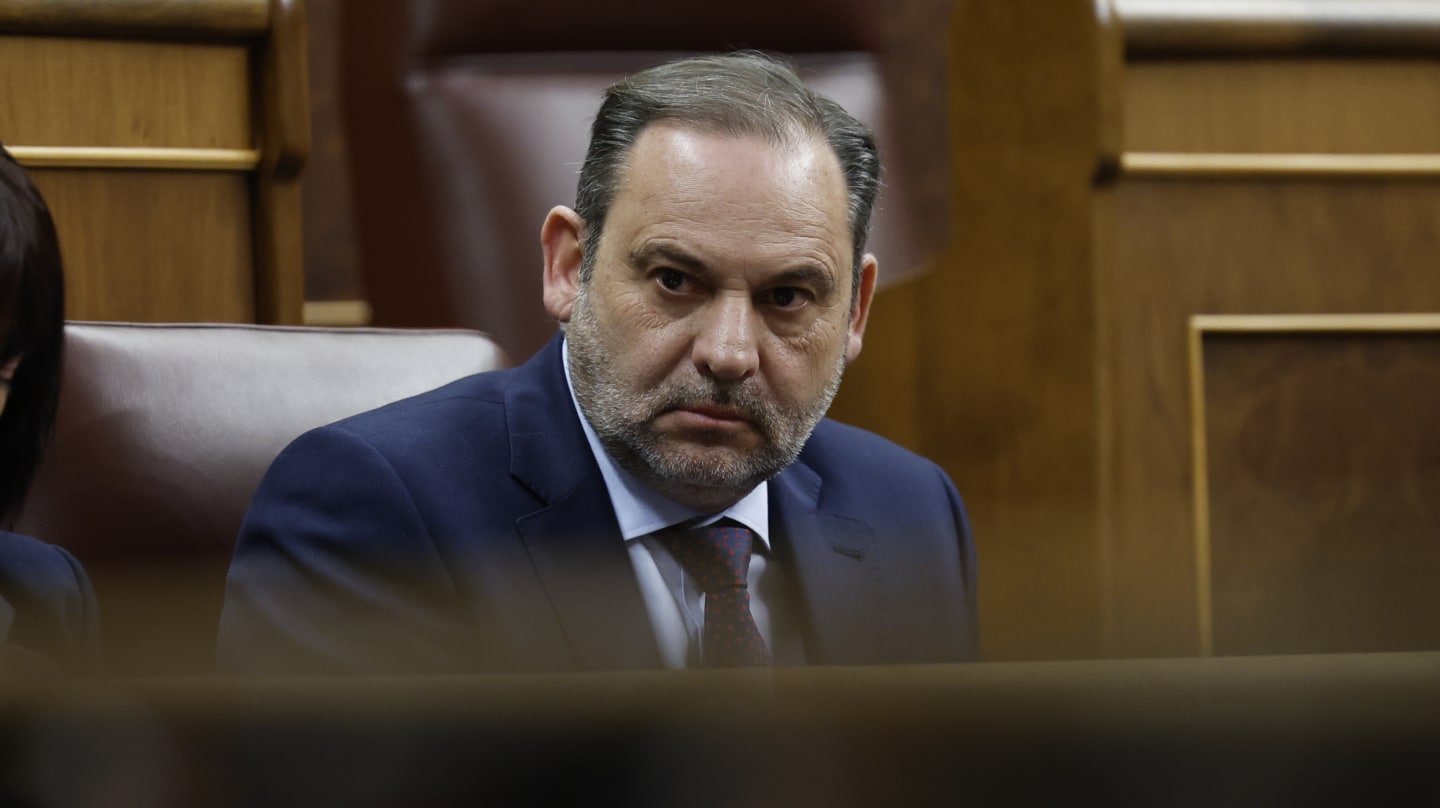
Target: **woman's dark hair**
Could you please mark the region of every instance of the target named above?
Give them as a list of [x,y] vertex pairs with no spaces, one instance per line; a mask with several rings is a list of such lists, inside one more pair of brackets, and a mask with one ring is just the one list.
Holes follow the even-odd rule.
[[64,305],[63,271],[57,235],[48,207],[30,179],[9,153],[0,145],[0,366],[22,356],[10,386],[8,402],[0,416],[0,525],[15,517],[35,474],[52,429],[58,404],[63,352]]

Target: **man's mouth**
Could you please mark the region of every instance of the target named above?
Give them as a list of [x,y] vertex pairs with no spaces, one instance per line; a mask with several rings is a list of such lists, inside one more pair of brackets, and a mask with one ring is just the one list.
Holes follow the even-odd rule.
[[739,422],[750,423],[750,416],[744,410],[730,406],[709,405],[711,403],[696,403],[696,405],[686,405],[675,408],[674,412],[688,413],[699,418],[705,418],[711,421],[730,422]]
[[750,415],[742,409],[698,402],[697,404],[683,405],[671,410],[669,414],[674,415],[682,423],[692,427],[716,429],[732,429],[751,425],[752,421]]

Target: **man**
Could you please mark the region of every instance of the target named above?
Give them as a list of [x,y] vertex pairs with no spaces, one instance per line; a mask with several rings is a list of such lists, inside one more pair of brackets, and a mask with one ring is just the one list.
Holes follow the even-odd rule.
[[858,356],[876,279],[876,259],[863,250],[880,171],[872,135],[838,105],[807,90],[787,67],[755,54],[686,59],[642,72],[610,89],[595,122],[574,209],[555,207],[543,223],[544,303],[564,332],[519,369],[483,374],[304,435],[275,460],[241,529],[221,623],[220,669],[273,673],[547,671],[780,664],[920,663],[970,659],[975,653],[974,564],[968,526],[955,488],[937,466],[872,435],[823,419],[848,362]]

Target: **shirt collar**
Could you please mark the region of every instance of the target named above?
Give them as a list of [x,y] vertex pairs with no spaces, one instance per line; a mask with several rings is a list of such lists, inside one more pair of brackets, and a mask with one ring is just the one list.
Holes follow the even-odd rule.
[[704,525],[722,518],[730,518],[751,529],[768,552],[768,481],[762,482],[736,503],[718,514],[706,514],[673,502],[618,465],[606,452],[575,398],[570,372],[568,338],[561,343],[567,389],[591,450],[598,464],[624,539],[629,541],[688,520]]

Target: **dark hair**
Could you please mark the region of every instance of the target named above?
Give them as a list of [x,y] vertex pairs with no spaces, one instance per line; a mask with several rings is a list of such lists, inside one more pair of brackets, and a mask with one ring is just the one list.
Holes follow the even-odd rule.
[[0,416],[0,520],[14,516],[28,491],[53,425],[59,397],[63,351],[64,289],[62,265],[57,235],[50,212],[27,174],[4,148],[0,146],[0,365],[23,355],[11,384],[8,402]]
[[757,51],[732,54],[700,56],[669,62],[629,76],[608,89],[593,124],[590,143],[579,180],[575,212],[586,222],[585,252],[580,281],[588,282],[608,210],[618,190],[620,171],[631,147],[648,124],[663,120],[724,135],[760,137],[776,144],[789,143],[804,135],[821,137],[832,147],[846,179],[852,244],[852,289],[858,292],[860,264],[869,232],[871,216],[880,181],[880,162],[873,132],[838,104],[806,87],[791,67]]

